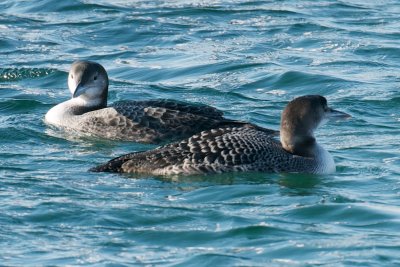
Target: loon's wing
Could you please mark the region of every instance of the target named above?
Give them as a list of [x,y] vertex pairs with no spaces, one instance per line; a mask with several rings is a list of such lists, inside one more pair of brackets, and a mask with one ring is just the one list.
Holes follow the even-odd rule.
[[[160,139],[169,140],[178,140],[189,137],[194,134],[198,133],[202,131],[225,126],[242,126],[250,123],[223,118],[222,112],[210,106],[199,104],[192,104],[171,100],[150,100],[146,101],[121,101],[111,105],[118,113],[125,116],[139,125],[136,127],[146,127],[154,130],[159,133]],[[253,126],[266,133],[275,135],[280,132],[253,125]]]
[[198,115],[204,117],[216,119],[223,119],[223,112],[213,107],[204,104],[192,103],[187,103],[179,101],[166,99],[157,99],[155,100],[133,101],[118,101],[111,105],[113,107],[119,112],[124,115],[128,117],[132,116],[133,120],[137,116],[135,112],[146,107],[160,108],[164,108],[166,110],[171,110],[181,112],[184,114],[191,114]]
[[251,125],[245,125],[241,127],[225,127],[204,131],[189,138],[184,140],[166,145],[152,150],[128,154],[114,159],[102,165],[91,169],[91,171],[102,172],[122,172],[135,173],[158,174],[166,175],[176,174],[216,173],[237,170],[265,170],[269,167],[261,164],[259,159],[275,149],[280,149],[280,145],[272,139],[271,135],[257,129]]
[[155,139],[162,141],[180,140],[191,136],[202,131],[229,125],[243,125],[247,123],[232,120],[222,117],[222,112],[212,107],[204,105],[190,104],[169,100],[150,100],[148,101],[122,101],[111,105],[118,113],[130,119],[134,123],[136,128],[144,127],[155,130],[158,136]]
[[121,114],[111,107],[93,111],[82,114],[76,118],[76,123],[79,124],[79,130],[83,132],[104,138],[116,140],[121,140],[148,143],[156,143],[162,141],[162,135],[157,130],[145,125],[141,125],[137,122],[132,121],[131,119]]
[[[207,112],[202,113],[196,108],[183,104],[176,104],[181,109],[173,109],[162,107],[165,106],[173,107],[173,101],[125,101],[118,102],[105,108],[85,113],[76,117],[75,122],[80,131],[106,138],[111,139],[132,141],[148,143],[156,143],[179,140],[189,137],[196,133],[213,128],[219,127],[223,125],[246,124],[242,122],[237,122],[215,115],[207,116]],[[205,109],[214,110],[210,106]],[[188,111],[197,111],[195,113],[185,112]],[[159,106],[154,105],[163,103]]]
[[217,119],[223,119],[223,112],[211,106],[205,104],[197,103],[188,103],[180,101],[167,99],[159,99],[157,100],[152,100],[144,101],[146,106],[154,106],[161,107],[174,110],[178,110],[182,112],[194,114],[201,116],[206,117]]

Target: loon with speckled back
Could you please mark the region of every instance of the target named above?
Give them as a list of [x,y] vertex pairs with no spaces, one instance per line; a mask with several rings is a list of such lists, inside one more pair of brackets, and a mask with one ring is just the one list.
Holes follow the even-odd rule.
[[[222,112],[212,107],[202,104],[194,104],[173,100],[160,99],[156,100],[132,101],[118,101],[107,107],[107,101],[109,81],[107,73],[103,66],[97,63],[88,61],[77,61],[72,64],[68,77],[68,86],[73,98],[55,106],[48,111],[45,117],[45,122],[52,125],[108,139],[133,141],[147,143],[155,143],[178,140],[189,137],[204,130],[226,126],[243,125],[247,123],[224,118]],[[263,129],[265,131],[275,135],[274,130]]]
[[152,150],[132,153],[116,158],[102,165],[92,168],[91,171],[102,172],[140,173],[144,174],[165,175],[183,174],[184,175],[231,172],[238,171],[286,172],[309,173],[321,174],[334,172],[336,168],[332,155],[316,142],[314,132],[321,123],[332,117],[340,119],[350,118],[350,115],[328,107],[326,98],[318,95],[307,95],[292,100],[283,111],[281,118],[280,141],[274,139],[269,133],[250,125],[220,127],[202,132],[187,139],[166,145]]

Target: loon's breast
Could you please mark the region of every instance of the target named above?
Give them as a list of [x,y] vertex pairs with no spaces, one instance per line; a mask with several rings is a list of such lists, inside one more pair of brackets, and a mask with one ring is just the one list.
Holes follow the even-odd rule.
[[63,102],[53,107],[46,113],[45,118],[45,122],[51,125],[62,127],[71,126],[71,125],[75,120],[76,115],[74,115],[74,107],[77,106],[74,102],[76,102],[76,100],[72,101],[73,100],[70,100]]

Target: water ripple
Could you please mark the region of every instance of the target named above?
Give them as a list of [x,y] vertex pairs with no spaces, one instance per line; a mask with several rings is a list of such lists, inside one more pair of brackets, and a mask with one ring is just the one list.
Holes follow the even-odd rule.
[[[34,2],[5,0],[0,2],[0,56],[3,64],[0,71],[0,195],[2,210],[0,217],[0,258],[6,266],[79,265],[275,266],[333,265],[366,266],[399,265],[398,249],[400,176],[399,161],[400,97],[399,92],[399,3],[390,0],[374,1],[249,1],[245,0],[181,1],[121,1],[65,1],[43,0]],[[88,173],[87,168],[124,153],[149,149],[153,147],[134,143],[99,140],[48,127],[43,121],[44,114],[54,105],[71,97],[67,87],[67,72],[71,62],[78,59],[97,60],[106,67],[110,77],[110,102],[125,99],[169,98],[208,104],[223,110],[229,118],[246,120],[278,130],[281,111],[289,100],[302,94],[324,94],[333,107],[350,113],[354,119],[343,123],[333,122],[318,129],[315,138],[334,155],[337,166],[336,174],[320,176],[257,173],[183,177],[159,177]]]

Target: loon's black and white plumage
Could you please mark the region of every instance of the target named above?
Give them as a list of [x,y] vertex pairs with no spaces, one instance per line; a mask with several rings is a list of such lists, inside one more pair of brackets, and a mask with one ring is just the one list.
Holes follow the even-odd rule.
[[[49,110],[45,117],[45,121],[49,124],[108,139],[133,141],[147,143],[156,143],[174,140],[178,140],[189,137],[204,130],[231,125],[242,125],[246,123],[224,118],[222,112],[212,107],[201,104],[191,104],[173,100],[118,101],[107,107],[107,99],[109,82],[107,73],[103,66],[97,63],[88,61],[77,61],[72,64],[68,78],[68,86],[73,98],[59,104]],[[271,130],[270,134],[276,132]]]
[[147,151],[128,154],[114,159],[102,165],[92,168],[91,171],[102,172],[116,172],[161,175],[215,173],[238,171],[289,172],[321,174],[335,172],[335,164],[331,155],[317,143],[314,137],[314,130],[326,119],[330,117],[345,118],[350,117],[348,114],[329,108],[324,97],[317,95],[310,95],[297,98],[290,102],[282,113],[280,135],[281,142],[274,139],[269,132],[266,132],[251,125],[245,125],[238,127],[221,127],[201,132],[185,140],[173,143]]

